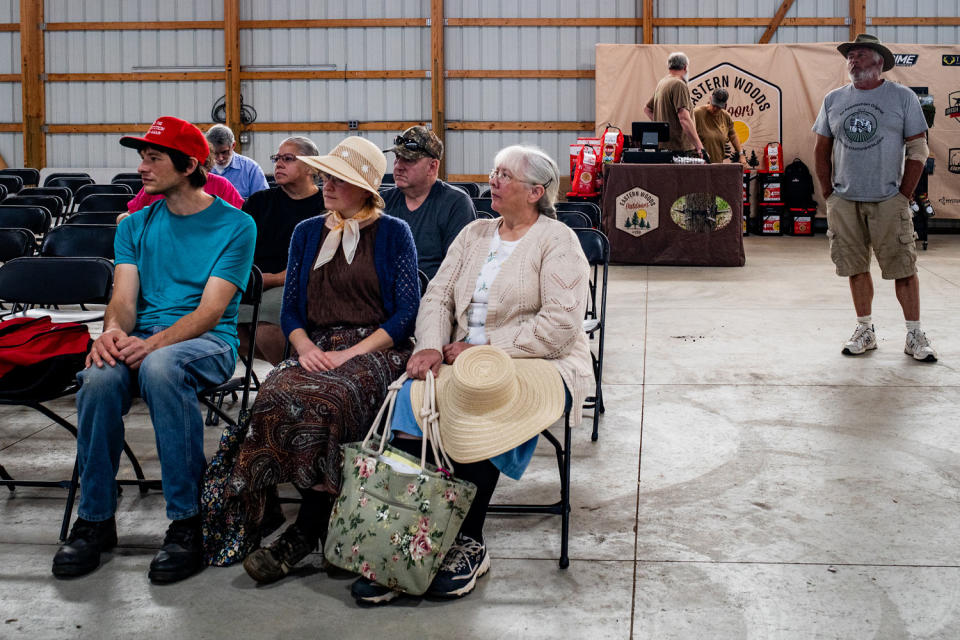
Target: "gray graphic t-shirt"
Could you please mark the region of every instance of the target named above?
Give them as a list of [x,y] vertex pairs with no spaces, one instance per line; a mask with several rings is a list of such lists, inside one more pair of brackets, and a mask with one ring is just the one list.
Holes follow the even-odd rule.
[[903,168],[905,139],[926,131],[927,127],[918,99],[912,90],[894,82],[886,81],[873,90],[860,90],[849,84],[830,92],[825,97],[813,129],[817,134],[833,138],[833,187],[837,194],[847,200],[870,202],[879,202],[893,197],[899,189]]

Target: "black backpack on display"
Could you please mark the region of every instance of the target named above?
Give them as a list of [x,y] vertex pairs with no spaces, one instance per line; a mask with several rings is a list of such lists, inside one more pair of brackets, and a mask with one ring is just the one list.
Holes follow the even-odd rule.
[[817,203],[813,200],[814,186],[812,176],[807,166],[799,158],[795,158],[784,170],[782,180],[782,200],[787,207],[806,208],[815,207]]

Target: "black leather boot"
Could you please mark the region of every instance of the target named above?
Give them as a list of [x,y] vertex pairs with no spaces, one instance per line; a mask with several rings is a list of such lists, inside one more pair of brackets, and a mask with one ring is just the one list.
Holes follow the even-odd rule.
[[53,575],[59,578],[77,577],[85,575],[96,569],[100,564],[100,553],[111,550],[117,543],[117,538],[115,518],[99,522],[91,522],[78,517],[66,542],[54,555],[52,570]]
[[191,576],[203,568],[202,535],[199,516],[185,520],[173,521],[167,530],[163,545],[151,563],[148,574],[149,579],[156,584],[167,584],[176,582]]

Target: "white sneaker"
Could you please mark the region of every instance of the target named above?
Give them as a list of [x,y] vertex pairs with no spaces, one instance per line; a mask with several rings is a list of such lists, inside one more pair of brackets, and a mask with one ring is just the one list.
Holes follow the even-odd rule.
[[868,325],[858,324],[852,336],[844,345],[842,352],[845,355],[861,355],[867,351],[877,348],[877,341],[873,325]]
[[937,362],[937,355],[935,351],[931,346],[924,332],[918,328],[907,332],[905,343],[904,353],[911,356],[917,360],[927,362]]

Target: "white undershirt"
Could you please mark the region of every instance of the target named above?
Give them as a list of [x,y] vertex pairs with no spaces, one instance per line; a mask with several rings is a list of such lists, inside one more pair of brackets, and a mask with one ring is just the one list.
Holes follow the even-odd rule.
[[502,241],[498,230],[491,239],[488,253],[480,272],[468,311],[468,334],[464,341],[470,344],[487,344],[488,340],[485,331],[490,288],[498,275],[502,265],[513,252],[520,240],[510,241]]

